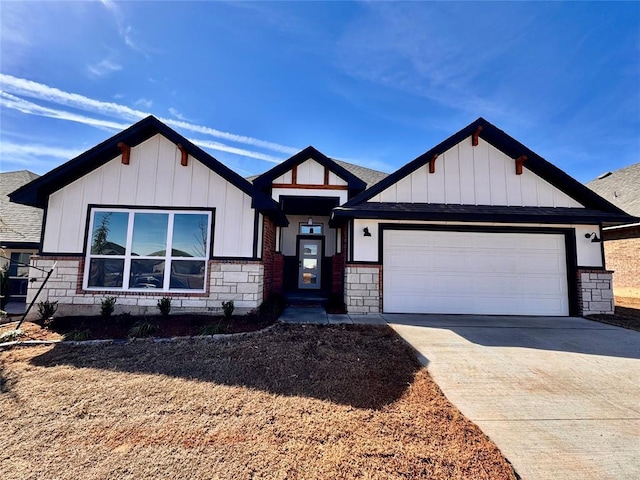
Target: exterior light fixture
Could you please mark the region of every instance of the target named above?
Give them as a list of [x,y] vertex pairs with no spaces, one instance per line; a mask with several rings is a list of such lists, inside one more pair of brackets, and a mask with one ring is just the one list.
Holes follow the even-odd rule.
[[585,238],[591,238],[591,242],[593,243],[597,243],[601,242],[601,239],[597,236],[596,232],[591,232],[593,233],[589,233],[585,234]]
[[364,227],[363,232],[364,237],[370,237],[372,236],[368,228],[369,227]]
[[309,216],[307,221],[307,225],[312,226],[313,224],[313,218],[310,216]]

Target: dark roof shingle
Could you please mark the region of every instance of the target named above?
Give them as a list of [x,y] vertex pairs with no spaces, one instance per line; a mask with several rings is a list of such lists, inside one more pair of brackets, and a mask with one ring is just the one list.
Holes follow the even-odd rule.
[[602,175],[598,178],[587,183],[586,186],[607,200],[628,213],[635,216],[640,217],[640,162]]
[[0,173],[0,243],[3,245],[17,243],[40,243],[43,211],[39,208],[17,204],[10,201],[8,194],[38,178],[38,175],[27,170],[8,172]]

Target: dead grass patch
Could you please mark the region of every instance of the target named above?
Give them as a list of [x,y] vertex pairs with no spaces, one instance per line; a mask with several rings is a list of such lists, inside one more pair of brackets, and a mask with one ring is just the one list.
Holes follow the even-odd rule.
[[640,297],[629,297],[615,296],[615,315],[589,315],[586,318],[600,322],[638,331],[640,331]]
[[416,360],[413,351],[387,327],[331,327],[283,325],[256,336],[215,342],[203,339],[169,344],[140,343],[102,346],[61,345],[0,351],[0,378],[4,378],[0,402],[0,462],[6,479],[71,478],[203,478],[326,479],[346,478],[513,479],[513,472],[494,444],[452,406]]

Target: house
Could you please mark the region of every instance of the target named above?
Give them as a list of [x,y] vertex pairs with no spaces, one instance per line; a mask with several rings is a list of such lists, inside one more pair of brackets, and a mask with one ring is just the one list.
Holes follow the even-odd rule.
[[39,250],[43,214],[42,209],[10,202],[8,194],[38,178],[38,174],[26,170],[0,173],[0,256],[0,268],[8,270],[10,283],[9,292],[11,301],[24,303],[26,297],[29,268],[22,264],[29,264],[31,255],[37,254]]
[[[622,225],[607,227],[603,229],[605,256],[608,267],[614,271],[614,293],[619,296],[632,297],[640,297],[640,222],[634,222]],[[640,217],[640,162],[612,172],[607,172],[586,185],[598,194],[631,215]]]
[[[249,182],[156,119],[150,116],[11,194],[12,201],[46,209],[40,255],[31,261],[45,270],[56,267],[43,292],[44,298],[58,301],[60,313],[97,311],[104,296],[116,295],[118,307],[134,313],[153,308],[162,296],[171,296],[173,306],[200,312],[218,310],[222,301],[233,300],[238,310],[253,310],[271,295],[293,290],[331,292],[342,296],[351,313],[410,312],[545,315],[573,315],[613,311],[611,272],[605,268],[600,227],[629,223],[634,219],[483,119],[479,119],[389,176],[332,160],[311,146]],[[42,285],[43,274],[33,269],[29,295]]]

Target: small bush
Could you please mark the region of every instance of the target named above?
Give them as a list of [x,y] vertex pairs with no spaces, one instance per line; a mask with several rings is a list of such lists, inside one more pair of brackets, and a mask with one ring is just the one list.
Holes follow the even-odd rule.
[[114,311],[114,307],[116,302],[116,297],[112,296],[107,296],[102,300],[101,305],[101,315],[103,318],[107,318],[111,316]]
[[17,340],[20,336],[24,335],[23,334],[22,330],[16,329],[12,330],[6,331],[0,334],[0,343],[10,342],[13,341]]
[[75,330],[67,333],[63,336],[63,340],[68,341],[85,341],[91,339],[91,334],[89,329],[82,330]]
[[206,336],[211,335],[222,334],[226,332],[226,328],[220,323],[222,322],[217,322],[219,323],[207,325],[203,327],[200,333],[201,336]]
[[171,308],[171,298],[169,297],[163,297],[162,299],[158,300],[157,304],[157,308],[158,308],[162,316],[168,316],[170,312]]
[[225,318],[229,319],[232,317],[234,309],[234,304],[233,300],[229,300],[229,301],[222,302],[222,307],[224,314]]
[[48,301],[43,301],[38,303],[38,310],[42,324],[49,324],[57,310],[58,306],[58,302],[56,301],[51,302],[47,300]]
[[152,323],[147,320],[137,322],[129,331],[127,335],[131,338],[139,338],[151,336],[158,330],[158,326],[156,324]]

